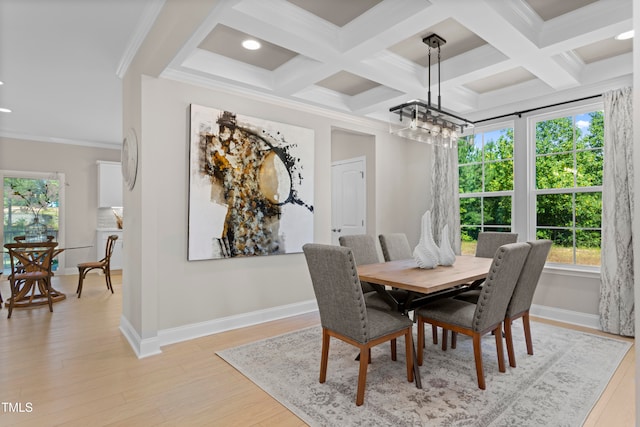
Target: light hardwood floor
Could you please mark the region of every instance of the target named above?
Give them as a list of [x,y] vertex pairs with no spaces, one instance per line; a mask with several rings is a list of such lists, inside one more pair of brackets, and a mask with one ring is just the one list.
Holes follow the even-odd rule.
[[[4,307],[0,313],[0,426],[222,426],[297,426],[306,424],[216,355],[216,351],[320,323],[317,314],[309,314],[209,336],[163,347],[162,354],[138,360],[118,328],[121,311],[121,276],[114,275],[114,295],[107,291],[103,277],[90,274],[85,282],[81,300],[74,297],[77,276],[54,277],[54,286],[68,295],[67,299],[54,305],[53,314],[44,306],[34,309],[16,309],[10,320]],[[586,422],[585,426],[633,426],[635,422],[634,380],[635,374],[635,353],[633,348],[627,355]],[[0,290],[5,298],[10,294],[4,275],[0,280]]]

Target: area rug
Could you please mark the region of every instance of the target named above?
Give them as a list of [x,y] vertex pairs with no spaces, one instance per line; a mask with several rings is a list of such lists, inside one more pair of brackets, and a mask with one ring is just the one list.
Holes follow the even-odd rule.
[[321,350],[321,328],[317,326],[222,351],[216,353],[311,426],[574,426],[581,426],[631,345],[627,342],[534,322],[532,326],[534,356],[527,355],[521,321],[513,324],[517,368],[507,367],[507,373],[498,372],[494,337],[489,334],[483,338],[483,359],[487,387],[485,391],[478,389],[471,338],[458,335],[457,348],[444,351],[432,343],[428,326],[424,365],[420,367],[423,389],[417,389],[414,383],[407,382],[403,339],[398,339],[398,357],[396,363],[391,361],[389,344],[382,344],[372,349],[372,361],[368,371],[364,405],[356,407],[355,398],[359,363],[354,358],[358,352],[354,347],[332,338],[330,346],[327,380],[323,385],[318,382]]

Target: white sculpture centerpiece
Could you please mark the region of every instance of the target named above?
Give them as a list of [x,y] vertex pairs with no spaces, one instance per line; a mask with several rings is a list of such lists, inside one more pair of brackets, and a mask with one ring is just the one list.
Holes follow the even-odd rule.
[[414,259],[419,267],[425,269],[434,269],[437,265],[450,266],[455,262],[456,257],[449,240],[449,232],[448,225],[445,225],[442,232],[440,246],[437,246],[433,238],[431,220],[431,213],[428,209],[422,217],[422,226],[420,239],[418,244],[415,248],[413,252]]

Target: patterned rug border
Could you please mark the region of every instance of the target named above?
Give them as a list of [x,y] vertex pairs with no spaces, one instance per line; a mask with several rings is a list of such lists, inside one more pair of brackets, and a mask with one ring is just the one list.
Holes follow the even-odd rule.
[[[306,423],[310,425],[324,425],[321,420],[315,418],[295,402],[290,401],[282,390],[280,385],[272,383],[264,373],[260,371],[247,370],[241,360],[237,360],[236,354],[250,348],[258,348],[278,342],[285,341],[294,336],[302,336],[317,329],[317,344],[319,349],[321,339],[320,325],[315,325],[282,334],[270,337],[215,352],[216,354],[236,369],[244,376],[266,392]],[[612,367],[600,384],[597,392],[591,394],[587,403],[583,406],[587,408],[582,414],[580,421],[580,426],[584,423],[602,394],[624,358],[632,346],[631,342],[611,336],[604,336],[596,334],[534,321],[532,325],[534,337],[534,350],[537,354],[535,331],[539,328],[554,330],[578,337],[582,336],[597,340],[613,342],[623,346],[614,353],[607,353],[613,358],[607,359]],[[337,346],[343,345],[355,355],[355,348],[332,338],[331,344],[330,361],[328,376],[332,376],[331,367],[337,362],[332,359]],[[490,343],[483,343],[483,354],[486,377],[488,369],[487,365],[495,365],[495,346],[493,346],[494,359],[489,359],[486,354]],[[399,363],[404,369],[404,345],[399,341],[398,346],[398,361],[393,363]],[[514,332],[515,346],[524,346],[524,339],[518,339],[522,331],[514,324]],[[319,371],[319,350],[317,354],[310,357],[318,359],[318,363],[312,364],[315,369],[311,374],[319,385],[317,378]],[[508,425],[517,420],[498,420],[499,416],[486,425]],[[428,380],[425,376],[425,365],[420,368],[423,379],[423,387],[429,387]],[[365,404],[362,408],[366,408],[369,385],[371,378],[371,367],[370,365],[368,378],[367,389],[365,396]],[[460,419],[458,423],[450,425],[476,425]],[[353,396],[355,400],[355,382],[349,383]],[[516,359],[519,367],[523,355],[516,354]],[[490,378],[487,378],[487,393],[491,390]],[[380,345],[375,348],[383,348],[388,353],[388,346]],[[352,407],[347,409],[356,410],[355,401],[352,401]],[[528,384],[527,388],[534,387],[534,382]],[[405,383],[407,386],[415,388],[414,384]],[[328,387],[329,381],[321,386]],[[554,366],[551,362],[547,370]],[[532,421],[530,425],[539,425]],[[511,369],[507,364],[507,372]],[[430,328],[426,328],[428,334]],[[460,338],[458,348],[460,350]],[[429,334],[426,338],[431,339]],[[464,339],[467,337],[459,337]]]

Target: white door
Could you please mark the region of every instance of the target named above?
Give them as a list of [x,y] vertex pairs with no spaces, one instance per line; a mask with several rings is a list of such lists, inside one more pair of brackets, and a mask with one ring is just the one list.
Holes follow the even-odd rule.
[[365,158],[361,157],[332,163],[332,244],[337,245],[339,236],[344,235],[365,234],[366,226],[366,190]]

